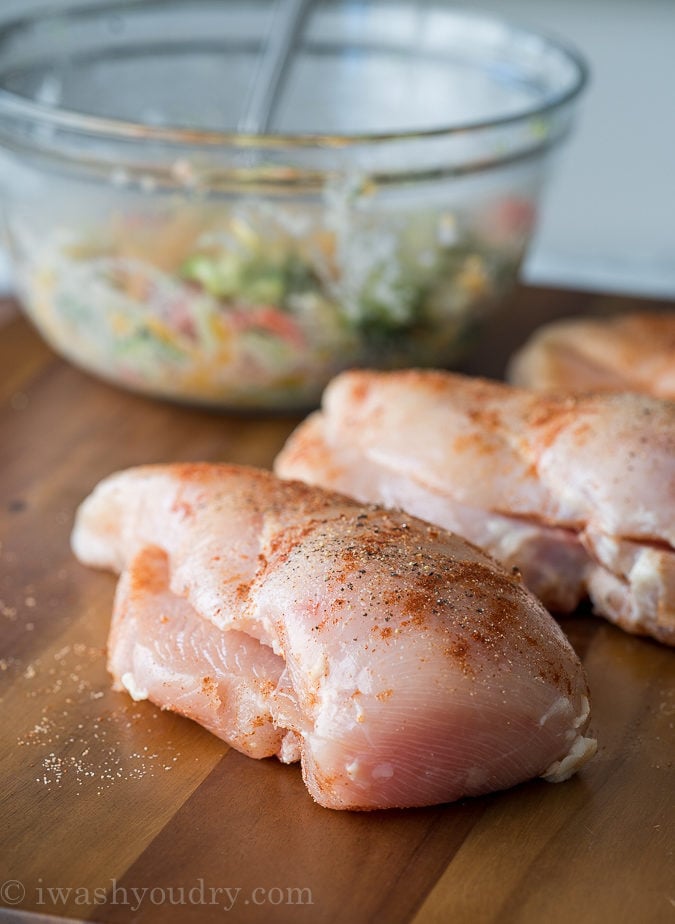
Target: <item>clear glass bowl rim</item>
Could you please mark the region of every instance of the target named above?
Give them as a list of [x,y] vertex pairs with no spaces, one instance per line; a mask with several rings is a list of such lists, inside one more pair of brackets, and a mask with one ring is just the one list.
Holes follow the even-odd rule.
[[[267,149],[294,148],[344,148],[428,138],[439,138],[502,127],[545,116],[576,100],[589,81],[589,67],[583,55],[568,41],[502,16],[453,6],[452,14],[468,20],[482,20],[500,24],[509,30],[537,38],[567,58],[575,73],[574,78],[566,89],[535,105],[507,115],[408,132],[344,134],[286,134],[282,133],[254,134],[164,126],[153,126],[126,120],[99,117],[63,108],[49,106],[0,88],[0,116],[24,118],[36,123],[110,140],[211,147],[216,146]],[[113,0],[105,4],[82,3],[46,13],[37,9],[35,13],[10,19],[0,29],[0,42],[14,31],[28,27],[44,18],[65,19],[86,15],[109,16],[134,7],[159,7],[176,4],[177,0]]]

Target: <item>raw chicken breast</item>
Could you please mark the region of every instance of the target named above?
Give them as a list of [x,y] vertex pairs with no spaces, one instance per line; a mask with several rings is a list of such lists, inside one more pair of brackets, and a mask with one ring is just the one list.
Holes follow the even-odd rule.
[[328,385],[322,411],[311,416],[292,436],[276,462],[277,474],[349,493],[356,498],[400,508],[464,536],[509,566],[520,568],[526,584],[552,609],[568,613],[588,594],[597,612],[629,631],[675,645],[675,404],[635,394],[548,397],[495,382],[434,371],[379,372],[346,372]]
[[207,464],[146,467],[119,473],[102,482],[79,509],[72,547],[83,563],[121,571],[109,644],[109,666],[118,688],[194,719],[253,758],[276,755],[285,762],[301,760],[306,785],[316,801],[330,808],[369,809],[427,805],[501,789],[539,775],[555,781],[567,778],[595,752],[595,741],[584,736],[589,714],[588,693],[581,665],[556,623],[518,579],[464,540],[419,520],[251,469]]
[[640,313],[606,318],[571,318],[548,324],[537,330],[511,360],[508,372],[509,380],[516,385],[542,390],[633,391],[675,400],[675,314]]

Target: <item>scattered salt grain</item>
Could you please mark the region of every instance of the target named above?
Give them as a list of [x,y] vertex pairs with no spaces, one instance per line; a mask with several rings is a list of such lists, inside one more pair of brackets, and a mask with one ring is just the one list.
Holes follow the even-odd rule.
[[68,785],[78,796],[84,786],[95,787],[97,796],[125,781],[133,781],[155,776],[160,772],[173,769],[180,756],[170,741],[164,742],[160,753],[152,751],[146,743],[130,753],[128,745],[137,732],[140,736],[150,731],[148,714],[138,709],[131,712],[128,702],[119,708],[89,715],[83,722],[73,723],[70,710],[76,705],[86,713],[87,703],[97,703],[105,698],[107,690],[94,687],[88,676],[88,665],[105,657],[104,649],[77,643],[63,646],[53,653],[50,659],[38,658],[27,664],[8,658],[0,659],[0,670],[5,671],[14,666],[18,668],[17,674],[26,684],[25,697],[45,703],[41,715],[32,727],[17,739],[17,745],[44,752],[38,758],[39,774],[35,779],[49,791]]
[[0,614],[11,621],[15,621],[17,616],[17,611],[16,607],[8,606],[2,601],[0,601]]

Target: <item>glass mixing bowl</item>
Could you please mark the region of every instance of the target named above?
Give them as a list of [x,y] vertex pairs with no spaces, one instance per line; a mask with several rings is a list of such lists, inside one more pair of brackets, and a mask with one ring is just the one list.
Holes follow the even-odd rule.
[[207,0],[147,0],[91,4],[13,22],[0,29],[0,166],[4,222],[19,295],[28,314],[50,344],[75,363],[109,380],[148,394],[236,409],[299,409],[313,405],[330,376],[348,366],[451,365],[499,305],[518,273],[552,155],[569,131],[587,71],[577,54],[559,42],[491,17],[465,12],[442,3],[314,2],[295,40],[264,132],[246,134],[246,111],[280,22],[275,3]]

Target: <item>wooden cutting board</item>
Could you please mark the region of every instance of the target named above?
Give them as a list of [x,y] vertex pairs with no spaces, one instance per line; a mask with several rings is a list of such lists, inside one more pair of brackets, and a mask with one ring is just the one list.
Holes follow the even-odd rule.
[[[140,463],[176,460],[222,460],[268,466],[297,420],[226,416],[142,399],[98,382],[55,358],[8,302],[0,312],[0,656],[2,803],[0,874],[0,921],[40,920],[43,914],[106,922],[268,921],[273,922],[527,922],[623,922],[641,924],[675,921],[675,651],[627,635],[585,613],[562,622],[584,662],[592,689],[593,731],[600,743],[597,758],[568,783],[553,785],[538,781],[492,796],[429,809],[364,814],[327,811],[311,802],[297,768],[247,759],[190,722],[111,691],[103,656],[114,588],[113,576],[84,569],[72,558],[68,542],[74,510],[99,479],[116,469]],[[499,376],[507,356],[540,321],[565,314],[674,306],[583,294],[522,288],[503,319],[466,368]]]

